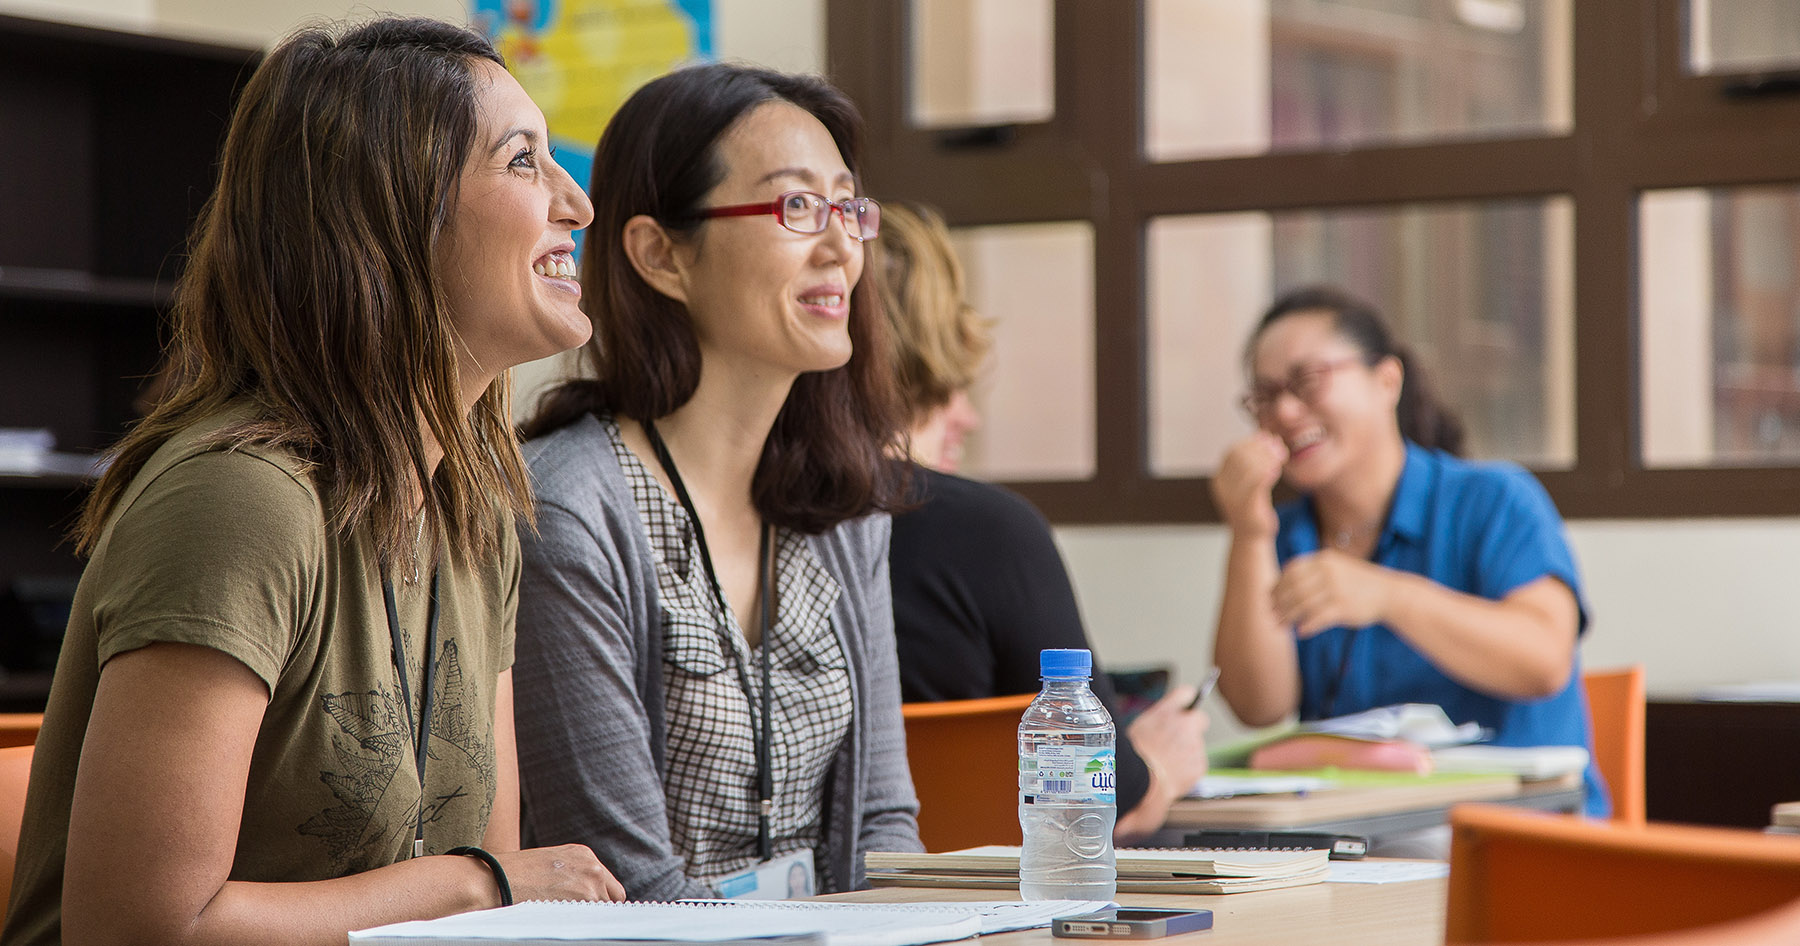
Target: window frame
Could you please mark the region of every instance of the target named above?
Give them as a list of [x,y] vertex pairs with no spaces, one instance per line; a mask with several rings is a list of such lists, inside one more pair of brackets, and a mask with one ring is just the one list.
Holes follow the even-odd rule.
[[1085,219],[1095,232],[1095,473],[1085,481],[1008,483],[1060,524],[1218,522],[1205,477],[1160,478],[1150,475],[1146,263],[1148,221],[1164,215],[1313,209],[1568,196],[1574,207],[1575,454],[1572,468],[1536,472],[1564,515],[1573,519],[1800,515],[1800,467],[1646,468],[1639,459],[1636,207],[1641,191],[1668,188],[1800,183],[1788,140],[1800,121],[1800,94],[1729,98],[1722,91],[1740,77],[1686,73],[1682,0],[1578,0],[1572,3],[1573,125],[1568,134],[1150,163],[1143,154],[1144,3],[1055,0],[1055,115],[1045,123],[967,133],[907,127],[908,62],[907,34],[908,0],[827,0],[828,72],[861,106],[870,128],[864,174],[870,194],[934,204],[953,227]]

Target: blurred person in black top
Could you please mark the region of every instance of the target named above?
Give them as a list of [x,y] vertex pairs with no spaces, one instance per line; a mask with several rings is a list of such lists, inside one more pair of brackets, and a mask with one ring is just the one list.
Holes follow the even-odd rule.
[[[893,325],[903,391],[913,415],[905,455],[915,465],[909,508],[893,517],[890,564],[903,699],[910,702],[972,699],[1038,691],[1039,652],[1045,648],[1091,648],[1066,570],[1044,517],[1023,498],[999,486],[955,476],[964,439],[980,422],[966,394],[990,346],[986,325],[964,300],[962,271],[940,216],[926,208],[884,203],[883,238],[871,263],[884,308]],[[1116,839],[1130,840],[1159,830],[1170,805],[1205,774],[1204,713],[1186,708],[1196,694],[1192,687],[1177,687],[1118,732]],[[1117,719],[1120,702],[1097,659],[1092,689]]]

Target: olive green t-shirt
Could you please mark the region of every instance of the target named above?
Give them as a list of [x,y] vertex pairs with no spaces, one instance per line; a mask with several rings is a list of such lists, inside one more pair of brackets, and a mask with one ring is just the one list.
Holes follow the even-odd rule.
[[509,519],[498,561],[475,562],[453,553],[441,565],[439,629],[426,787],[420,789],[409,721],[417,722],[432,575],[394,574],[397,611],[405,640],[413,706],[403,707],[376,555],[363,529],[347,540],[329,533],[321,497],[293,457],[275,449],[205,447],[199,438],[246,414],[239,408],[193,426],[161,447],[125,491],[80,580],[33,764],[4,944],[59,942],[62,876],[76,769],[101,670],[111,657],[156,642],[178,642],[210,647],[240,660],[268,685],[270,697],[251,760],[231,879],[282,883],[332,878],[386,865],[408,857],[422,805],[427,853],[482,842],[497,784],[493,726],[497,675],[512,664],[520,559]]

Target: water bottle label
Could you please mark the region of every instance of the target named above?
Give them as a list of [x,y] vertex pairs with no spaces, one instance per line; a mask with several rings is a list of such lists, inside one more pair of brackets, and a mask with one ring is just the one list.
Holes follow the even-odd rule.
[[1115,750],[1111,747],[1098,747],[1077,743],[1059,743],[1052,740],[1037,744],[1035,756],[1023,756],[1020,761],[1020,787],[1023,795],[1030,798],[1058,801],[1083,801],[1115,803]]

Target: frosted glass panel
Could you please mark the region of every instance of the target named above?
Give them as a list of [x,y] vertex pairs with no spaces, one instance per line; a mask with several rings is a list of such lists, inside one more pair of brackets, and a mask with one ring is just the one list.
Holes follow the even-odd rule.
[[910,13],[912,42],[910,116],[914,126],[931,128],[1047,121],[1054,113],[1053,10],[1051,0],[911,0]]
[[1690,0],[1688,14],[1688,57],[1691,70],[1698,74],[1800,69],[1800,4],[1790,0]]
[[1087,223],[1053,223],[964,228],[953,232],[954,243],[967,271],[970,303],[993,322],[994,346],[987,374],[976,384],[971,396],[984,421],[965,445],[963,470],[973,476],[999,480],[1080,480],[1092,477],[1095,466],[1094,425],[1094,235]]
[[1784,186],[1709,190],[1683,189],[1647,192],[1639,200],[1639,290],[1642,459],[1649,467],[1682,467],[1800,465],[1800,221],[1800,188]]
[[1146,0],[1146,155],[1158,161],[1456,139],[1534,136],[1565,133],[1571,126],[1571,0]]
[[1566,198],[1322,211],[1171,216],[1152,220],[1148,230],[1148,316],[1151,473],[1160,477],[1209,475],[1227,446],[1252,428],[1235,406],[1244,384],[1242,352],[1254,323],[1277,295],[1305,284],[1333,283],[1373,302],[1420,361],[1433,386],[1464,420],[1470,455],[1511,459],[1539,469],[1569,468],[1574,458],[1572,207]]

